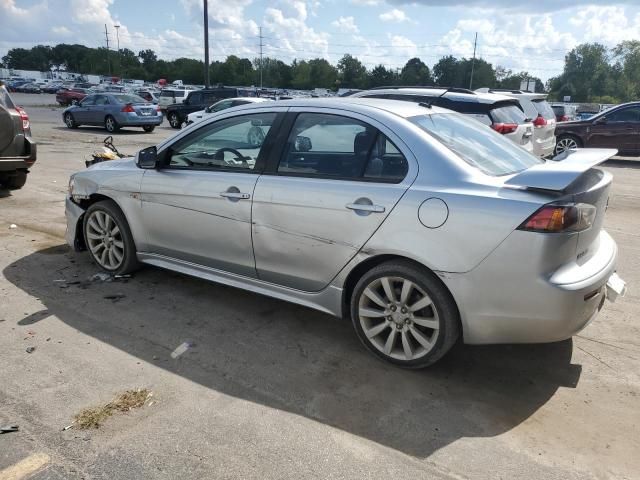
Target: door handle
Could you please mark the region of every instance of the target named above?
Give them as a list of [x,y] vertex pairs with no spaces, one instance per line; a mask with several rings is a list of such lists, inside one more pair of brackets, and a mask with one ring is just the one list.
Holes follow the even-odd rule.
[[231,192],[227,191],[225,192],[221,192],[220,195],[222,197],[234,199],[248,199],[250,198],[250,194],[246,193],[236,192]]
[[351,203],[346,205],[346,208],[351,210],[358,211],[376,213],[382,213],[386,211],[384,206],[369,204]]

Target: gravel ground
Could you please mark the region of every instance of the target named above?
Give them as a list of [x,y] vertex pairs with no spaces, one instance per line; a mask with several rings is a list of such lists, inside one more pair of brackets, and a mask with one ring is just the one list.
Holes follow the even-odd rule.
[[[378,361],[364,351],[348,323],[302,307],[153,268],[145,268],[129,280],[109,283],[89,280],[97,271],[86,254],[72,253],[64,243],[64,200],[69,173],[84,167],[83,161],[107,134],[101,129],[66,130],[57,107],[36,107],[50,102],[46,95],[15,95],[17,102],[28,106],[40,154],[24,190],[0,193],[0,425],[18,424],[21,431],[0,435],[0,478],[27,478],[27,473],[39,469],[32,479],[225,478],[262,479],[360,478],[500,479],[640,479],[640,402],[639,296],[636,286],[640,281],[640,170],[635,162],[621,161],[606,167],[616,177],[605,224],[620,246],[620,274],[631,286],[626,298],[607,304],[599,317],[575,339],[550,345],[473,347],[457,346],[442,362],[425,371],[403,371]],[[106,404],[123,391],[140,388],[153,392],[144,405],[127,413],[116,412],[98,429],[64,429],[81,410]],[[133,152],[173,134],[166,122],[151,135],[134,128],[114,135],[116,144],[123,152]],[[174,359],[171,353],[185,341],[193,346]]]

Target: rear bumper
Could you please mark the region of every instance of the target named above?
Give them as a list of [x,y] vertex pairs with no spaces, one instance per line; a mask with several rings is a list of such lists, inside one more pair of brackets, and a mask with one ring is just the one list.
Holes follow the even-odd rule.
[[37,156],[37,145],[30,137],[25,137],[25,156],[13,157],[0,157],[0,172],[10,172],[18,170],[24,170],[30,168],[36,162]]
[[143,126],[154,125],[156,126],[161,124],[164,116],[160,115],[141,116],[134,113],[130,113],[128,114],[122,113],[115,118],[119,126]]
[[533,146],[533,153],[537,156],[541,157],[545,157],[553,155],[555,148],[556,141],[556,137],[552,135],[552,137],[544,139],[535,139]]
[[[474,344],[509,343],[542,343],[560,341],[571,337],[587,326],[597,315],[604,303],[608,280],[616,273],[617,247],[613,239],[603,230],[596,242],[596,252],[584,263],[570,262],[552,272],[536,271],[536,265],[527,262],[538,257],[535,244],[528,253],[523,244],[529,232],[515,232],[515,237],[507,240],[475,269],[465,274],[448,275],[443,279],[452,291],[460,309],[465,343]],[[513,252],[519,252],[519,259],[513,256]]]

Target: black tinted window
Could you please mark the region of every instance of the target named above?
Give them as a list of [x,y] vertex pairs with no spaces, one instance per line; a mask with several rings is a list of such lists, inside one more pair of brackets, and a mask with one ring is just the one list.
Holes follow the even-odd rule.
[[191,94],[190,94],[187,100],[189,104],[196,105],[201,104],[203,101],[203,97],[201,93],[193,93]]
[[526,123],[526,117],[524,113],[520,108],[515,105],[505,105],[497,108],[493,108],[490,112],[492,120],[496,123],[508,123],[521,124]]
[[543,99],[538,100],[532,100],[532,102],[537,111],[537,113],[547,120],[554,119],[556,114],[547,101]]
[[636,122],[640,121],[640,107],[632,107],[623,109],[617,111],[606,115],[607,121],[610,122]]

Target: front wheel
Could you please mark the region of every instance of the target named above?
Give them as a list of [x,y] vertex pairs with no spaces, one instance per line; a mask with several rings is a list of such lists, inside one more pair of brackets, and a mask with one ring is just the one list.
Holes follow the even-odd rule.
[[156,126],[143,126],[143,130],[148,133],[150,133],[154,131],[155,127]]
[[175,129],[180,129],[181,127],[181,122],[176,113],[170,113],[168,117],[168,120],[171,127]]
[[400,366],[408,368],[422,368],[434,363],[447,353],[454,344],[459,335],[460,325],[459,315],[456,305],[446,287],[431,273],[408,262],[386,262],[374,268],[364,275],[355,286],[351,300],[351,318],[358,337],[371,352],[383,359]]
[[581,143],[579,139],[573,136],[569,135],[565,135],[558,138],[554,151],[554,155],[558,155],[568,150],[574,150],[581,147]]
[[78,127],[78,125],[75,120],[72,114],[70,113],[66,113],[64,117],[64,121],[66,126],[71,129],[74,129]]
[[140,267],[136,255],[136,250],[132,235],[125,218],[117,205],[112,200],[105,200],[93,204],[89,207],[84,215],[83,227],[85,243],[94,262],[99,267],[107,272],[120,275],[130,273]]

